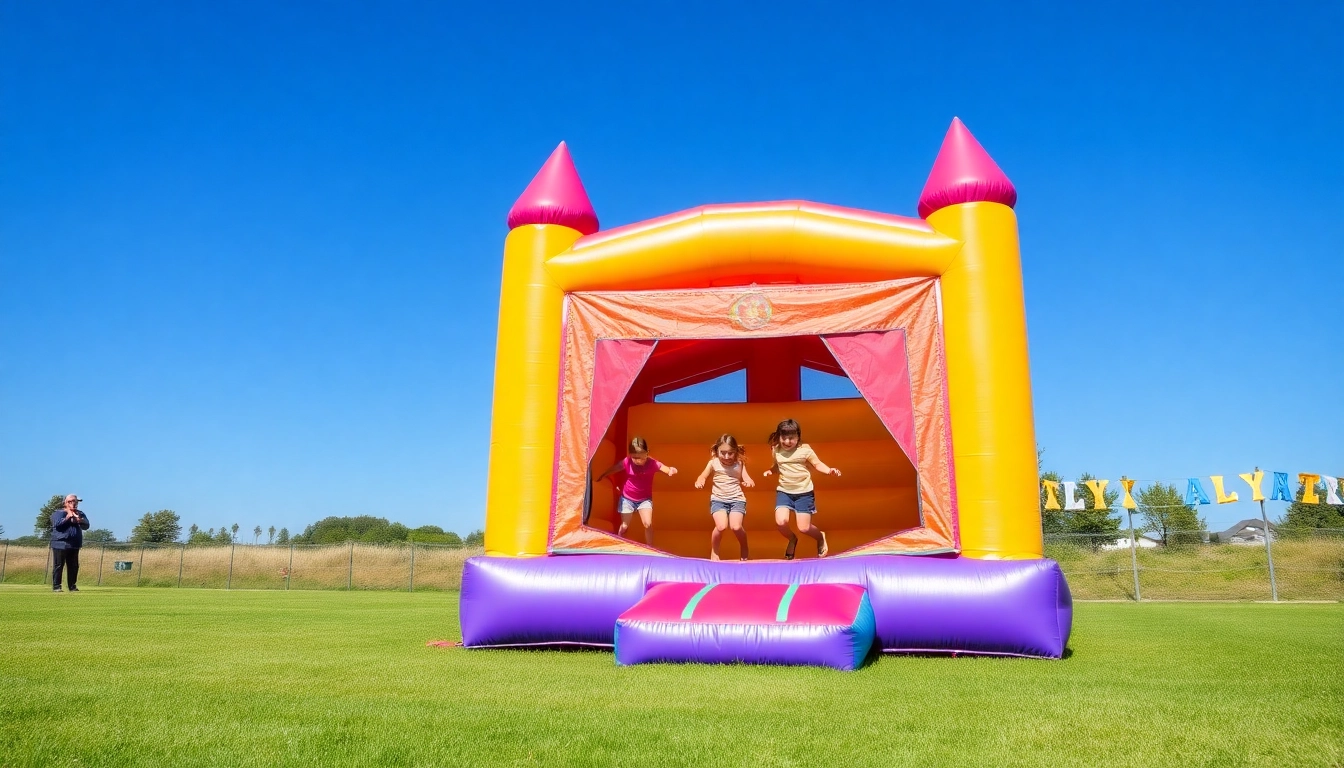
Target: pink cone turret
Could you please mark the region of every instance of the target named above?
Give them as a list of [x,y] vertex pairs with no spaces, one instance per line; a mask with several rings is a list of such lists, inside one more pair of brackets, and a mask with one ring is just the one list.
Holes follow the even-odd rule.
[[510,210],[507,219],[509,230],[528,224],[557,224],[572,228],[587,236],[599,230],[598,219],[575,167],[566,144],[562,141],[535,176]]
[[1013,184],[960,120],[954,117],[919,199],[918,210],[920,218],[926,218],[936,211],[951,205],[972,202],[994,202],[1013,207],[1018,199]]

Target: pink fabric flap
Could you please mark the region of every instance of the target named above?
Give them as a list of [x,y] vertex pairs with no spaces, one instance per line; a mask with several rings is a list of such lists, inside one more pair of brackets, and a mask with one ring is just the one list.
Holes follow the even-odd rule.
[[905,331],[899,330],[826,335],[823,339],[840,365],[862,395],[868,402],[914,466],[919,466],[916,452],[915,429],[912,394],[905,341]]
[[[635,380],[654,350],[656,341],[648,339],[603,339],[596,342],[594,374],[591,404],[587,460],[591,461],[602,439]],[[624,454],[624,446],[618,446],[618,454]]]

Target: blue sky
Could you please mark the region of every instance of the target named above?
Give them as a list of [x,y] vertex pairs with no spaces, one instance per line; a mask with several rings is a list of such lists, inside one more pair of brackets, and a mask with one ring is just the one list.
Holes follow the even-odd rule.
[[[577,8],[574,4],[311,3],[53,2],[0,4],[0,523],[11,537],[29,532],[34,512],[52,493],[79,492],[95,524],[124,536],[143,512],[171,507],[186,524],[301,527],[323,516],[367,513],[466,532],[482,524],[500,258],[506,211],[559,140],[568,141],[604,228],[710,202],[798,198],[910,215],[951,117],[960,116],[1018,187],[1037,426],[1047,465],[1062,472],[1172,480],[1264,468],[1344,474],[1344,151],[1344,8],[1337,3],[1253,4],[760,4],[727,10],[714,3]],[[1245,504],[1201,510],[1215,528],[1256,512]]]

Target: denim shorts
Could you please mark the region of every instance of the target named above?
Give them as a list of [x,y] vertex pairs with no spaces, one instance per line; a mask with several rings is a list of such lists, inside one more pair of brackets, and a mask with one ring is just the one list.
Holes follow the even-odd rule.
[[651,499],[640,501],[634,501],[623,496],[619,498],[619,513],[622,515],[632,514],[641,509],[645,509],[652,510],[652,503]]
[[814,490],[803,493],[792,494],[777,490],[775,508],[788,508],[797,513],[806,514],[815,514],[816,510]]
[[744,514],[746,513],[746,501],[742,500],[725,501],[723,500],[711,499],[710,510],[711,514],[721,512]]

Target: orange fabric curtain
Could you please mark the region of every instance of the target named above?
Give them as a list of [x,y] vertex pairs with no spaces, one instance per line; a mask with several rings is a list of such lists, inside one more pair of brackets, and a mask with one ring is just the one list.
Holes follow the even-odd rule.
[[[854,548],[843,554],[926,554],[954,551],[958,548],[945,368],[934,278],[912,278],[863,284],[823,285],[743,286],[707,289],[574,293],[568,295],[565,304],[561,399],[557,427],[555,479],[550,524],[550,552],[649,552],[649,548],[583,524],[583,510],[593,427],[603,431],[606,425],[592,423],[599,340],[732,339],[903,331],[905,364],[909,379],[914,449],[923,525]],[[871,365],[893,364],[885,357],[870,360]],[[601,382],[597,390],[609,390],[613,382]],[[606,404],[597,418],[609,420]],[[611,399],[606,393],[597,395],[602,404]],[[909,432],[893,438],[908,441]],[[876,369],[864,376],[881,375]]]

